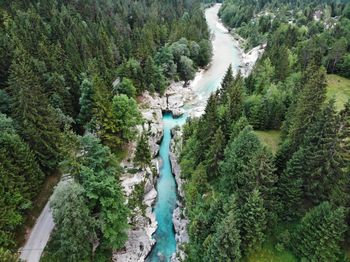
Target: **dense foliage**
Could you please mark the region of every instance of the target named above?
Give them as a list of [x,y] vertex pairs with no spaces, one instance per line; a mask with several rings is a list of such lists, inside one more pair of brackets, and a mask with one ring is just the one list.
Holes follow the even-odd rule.
[[[255,30],[265,37],[259,43],[267,41],[265,53],[258,61],[252,73],[244,79],[240,74],[233,77],[231,66],[222,81],[220,90],[210,97],[204,115],[198,119],[191,119],[184,128],[183,147],[181,158],[182,175],[187,181],[185,188],[186,210],[190,220],[189,229],[190,241],[186,248],[189,261],[244,261],[260,250],[267,247],[278,253],[283,250],[292,254],[299,261],[343,261],[345,257],[344,247],[348,246],[347,237],[349,233],[350,176],[349,141],[350,101],[341,107],[335,107],[334,99],[326,99],[326,74],[335,72],[346,76],[350,68],[340,69],[345,65],[349,50],[349,41],[338,54],[334,45],[340,39],[348,39],[349,21],[347,14],[349,5],[314,0],[312,5],[306,6],[303,0],[293,5],[294,1],[256,1],[235,1],[225,0],[221,10],[222,18],[228,25],[238,27],[237,33],[247,30],[243,37],[254,37]],[[268,130],[282,129],[282,140],[275,155],[260,140],[253,130]],[[290,23],[285,18],[287,13],[293,18],[300,14],[299,21]],[[320,21],[314,21],[313,15],[319,9],[323,15]],[[327,27],[327,19],[335,19],[335,25]],[[248,47],[258,44],[252,39],[247,39]],[[248,26],[255,29],[249,31]],[[337,62],[333,63],[336,56]]]
[[[120,206],[123,202],[115,164],[111,165],[112,153],[120,154],[128,143],[137,137],[135,126],[143,123],[135,100],[144,91],[163,93],[168,83],[174,80],[182,80],[186,82],[194,77],[195,70],[208,64],[211,56],[211,47],[207,25],[198,1],[157,1],[90,0],[86,1],[28,0],[13,0],[0,2],[0,178],[1,182],[0,219],[0,247],[15,248],[14,234],[24,222],[26,214],[46,177],[56,171],[60,162],[65,161],[71,154],[94,154],[90,151],[82,153],[79,148],[71,144],[70,136],[91,133],[98,141],[94,141],[89,150],[102,150],[105,154],[92,160],[108,161],[102,166],[91,163],[79,163],[80,171],[72,172],[75,182],[66,189],[60,189],[55,198],[55,219],[57,227],[52,247],[57,248],[57,256],[64,260],[69,252],[76,254],[72,261],[79,261],[92,253],[91,245],[97,240],[101,249],[119,248],[125,241],[126,211]],[[78,234],[68,233],[66,221],[61,218],[68,214],[74,205],[79,206],[82,212],[73,220],[77,227],[82,223],[86,230]],[[67,245],[63,238],[71,239],[73,243],[80,243],[82,239],[89,239],[88,243],[79,247],[84,252],[77,252],[76,247]],[[64,200],[68,195],[75,199],[74,204]],[[149,162],[149,156],[139,160],[142,165]],[[86,235],[92,229],[94,236]]]

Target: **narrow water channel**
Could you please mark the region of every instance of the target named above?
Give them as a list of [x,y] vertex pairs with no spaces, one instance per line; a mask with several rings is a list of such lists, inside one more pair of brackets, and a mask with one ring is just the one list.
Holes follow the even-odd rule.
[[197,76],[193,83],[192,87],[195,91],[197,96],[194,100],[185,105],[186,114],[179,118],[173,118],[171,113],[163,113],[164,135],[160,147],[160,153],[161,163],[160,175],[157,184],[158,198],[154,210],[158,226],[154,236],[156,243],[147,259],[148,262],[169,261],[176,250],[176,244],[174,228],[172,220],[172,216],[173,212],[176,207],[177,193],[175,178],[172,174],[169,153],[171,138],[171,129],[176,126],[184,124],[187,116],[194,108],[206,101],[210,94],[217,89],[230,63],[236,71],[240,62],[239,50],[235,47],[233,39],[228,33],[219,20],[217,15],[220,5],[218,4],[205,10],[205,15],[210,30],[213,35],[213,56],[211,66],[205,71]]

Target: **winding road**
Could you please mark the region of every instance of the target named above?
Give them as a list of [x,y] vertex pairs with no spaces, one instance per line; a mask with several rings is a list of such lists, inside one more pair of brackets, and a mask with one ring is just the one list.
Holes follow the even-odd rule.
[[51,233],[54,227],[54,223],[51,211],[49,205],[49,201],[45,206],[42,212],[36,222],[34,227],[31,232],[29,238],[21,250],[20,260],[21,259],[28,262],[39,262],[42,253],[49,239]]

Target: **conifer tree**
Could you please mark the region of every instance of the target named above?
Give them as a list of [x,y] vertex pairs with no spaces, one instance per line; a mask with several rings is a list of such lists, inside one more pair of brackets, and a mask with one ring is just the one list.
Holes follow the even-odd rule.
[[246,201],[241,210],[241,217],[240,219],[242,227],[241,233],[242,239],[242,250],[244,250],[246,254],[251,252],[259,248],[263,242],[265,238],[265,233],[267,221],[266,220],[266,210],[264,207],[264,202],[258,189],[254,189],[249,195],[246,200]]
[[[341,191],[341,183],[345,175],[343,171],[345,167],[341,154],[340,142],[338,132],[340,123],[339,118],[335,111],[334,104],[334,100],[331,100],[319,114],[314,124],[311,125],[305,136],[304,144],[308,155],[307,158],[310,160],[304,164],[309,168],[310,173],[304,171],[305,180],[304,181],[305,193],[307,198],[316,203],[326,200],[334,201],[331,196],[338,198],[338,200],[333,199],[338,202]],[[337,192],[337,194],[332,194],[332,192]]]
[[34,152],[41,166],[46,169],[53,170],[61,159],[59,147],[61,140],[61,133],[55,112],[48,102],[47,98],[43,92],[43,88],[40,83],[40,79],[37,74],[36,62],[32,58],[22,50],[16,50],[16,58],[11,66],[9,80],[9,90],[12,100],[12,115],[19,125],[22,136]]
[[218,261],[222,262],[227,261],[239,261],[241,258],[241,254],[240,245],[241,243],[239,225],[240,225],[239,218],[239,210],[238,210],[235,198],[233,198],[228,202],[229,208],[224,217],[216,227],[215,232],[212,236],[210,240],[206,240],[208,246],[206,248],[206,261]]
[[206,156],[207,162],[206,164],[207,168],[207,173],[210,179],[216,178],[218,173],[219,162],[223,159],[224,148],[225,140],[224,135],[221,129],[221,127],[218,128],[213,138],[207,154]]
[[247,192],[251,191],[255,189],[259,189],[261,197],[264,201],[264,206],[267,211],[266,216],[270,226],[273,226],[277,222],[277,218],[278,212],[280,208],[279,203],[277,197],[277,184],[278,178],[275,172],[275,170],[272,153],[264,146],[260,148],[256,151],[250,160],[245,167],[246,178],[247,182],[245,184],[242,180],[242,185],[240,191],[242,194],[247,195]]
[[220,99],[220,103],[225,104],[227,101],[227,91],[229,87],[232,83],[234,79],[233,74],[232,67],[231,63],[226,71],[224,78],[222,79],[220,92],[219,95]]
[[228,98],[228,107],[226,119],[227,123],[226,122],[227,129],[232,125],[230,124],[238,120],[242,115],[243,109],[244,91],[243,89],[244,85],[244,81],[240,71],[234,80],[228,88],[227,94]]
[[12,245],[14,231],[24,222],[23,214],[31,205],[32,198],[36,195],[43,180],[44,176],[37,163],[34,155],[27,144],[22,140],[16,132],[11,119],[0,113],[0,184],[2,185],[0,188],[0,242],[1,246],[6,247]]
[[315,119],[325,99],[326,91],[325,70],[314,65],[310,64],[306,70],[302,81],[305,83],[298,96],[297,101],[291,110],[293,111],[293,114],[288,114],[289,119],[286,120],[289,122],[287,134],[288,134],[276,156],[276,160],[278,171],[280,174],[285,167],[287,162],[302,143],[307,129]]
[[144,131],[140,136],[136,149],[135,155],[134,162],[140,165],[142,167],[140,168],[145,168],[146,166],[150,166],[151,162],[151,153],[149,147],[147,136],[147,135]]
[[305,176],[304,178],[304,173],[308,167],[304,165],[309,161],[306,157],[305,150],[302,148],[296,152],[288,162],[285,170],[281,176],[278,182],[278,187],[279,197],[283,206],[282,210],[282,216],[284,219],[291,220],[299,216],[301,212],[303,206],[302,201],[303,203],[304,191],[303,187]]
[[166,84],[165,78],[159,66],[156,65],[152,57],[149,56],[146,61],[145,63],[144,70],[143,70],[145,78],[145,82],[147,86],[147,89],[152,92],[156,91],[162,94],[163,94],[164,90],[165,90]]
[[344,232],[346,231],[347,227],[345,222],[346,212],[345,208],[332,206],[329,202],[324,202],[309,211],[303,218],[293,234],[291,244],[292,249],[299,258],[311,261],[340,261],[341,253],[340,244],[344,239]]
[[80,108],[80,112],[78,117],[80,125],[85,125],[89,123],[91,120],[93,116],[93,107],[94,109],[93,101],[93,97],[94,93],[93,86],[90,80],[86,78],[84,78],[81,84],[80,89],[80,93],[81,93],[79,101]]
[[217,94],[212,94],[209,98],[205,111],[204,115],[200,119],[198,125],[202,127],[196,130],[196,137],[197,141],[202,141],[197,144],[196,150],[197,154],[195,155],[197,164],[205,159],[205,155],[210,146],[210,142],[218,126],[217,111],[218,102],[217,101]]
[[249,125],[239,134],[235,140],[231,141],[225,150],[224,155],[224,160],[220,164],[219,171],[220,169],[220,180],[222,191],[226,192],[230,194],[245,186],[247,182],[247,179],[245,171],[245,165],[253,156],[261,146],[260,142],[257,136],[253,133],[252,129]]

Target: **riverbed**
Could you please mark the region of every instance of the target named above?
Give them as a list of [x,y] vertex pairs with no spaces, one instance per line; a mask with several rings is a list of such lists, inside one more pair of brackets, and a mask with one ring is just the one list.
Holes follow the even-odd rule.
[[228,32],[219,19],[217,15],[221,4],[217,4],[205,10],[205,16],[212,36],[213,54],[212,60],[208,68],[199,72],[189,86],[194,92],[193,98],[185,103],[183,108],[185,113],[180,118],[174,118],[171,113],[163,113],[163,138],[160,147],[159,155],[161,162],[160,174],[157,183],[157,189],[158,195],[154,210],[158,226],[154,236],[156,243],[146,261],[170,261],[172,256],[176,251],[176,242],[173,222],[172,219],[173,212],[177,204],[177,188],[175,180],[171,170],[171,166],[169,158],[169,153],[171,138],[171,129],[178,125],[183,125],[189,115],[193,112],[203,112],[208,98],[212,92],[219,88],[222,79],[230,63],[236,73],[241,62],[241,56],[240,51],[233,38]]

